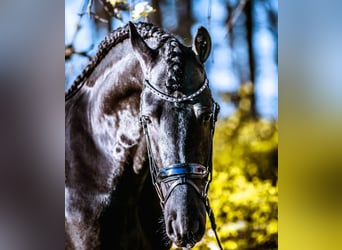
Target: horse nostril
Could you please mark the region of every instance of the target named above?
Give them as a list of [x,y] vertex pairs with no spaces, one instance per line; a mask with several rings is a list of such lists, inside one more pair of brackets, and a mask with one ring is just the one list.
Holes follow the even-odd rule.
[[175,213],[170,212],[165,221],[166,223],[166,233],[169,238],[176,246],[186,248],[190,248],[194,246],[202,237],[204,233],[205,229],[205,223],[203,222],[201,217],[194,217],[190,220],[191,219],[185,219],[181,216]]
[[180,233],[177,233],[176,236],[176,240],[177,242],[181,241],[183,237],[182,236]]
[[169,221],[168,219],[167,228],[166,226],[167,232],[167,233],[169,236],[173,236],[174,232],[173,226],[172,223],[173,225],[172,221],[173,221],[171,218]]
[[193,247],[195,245],[196,241],[195,242],[193,232],[186,232],[188,233],[181,234],[177,234],[177,238],[176,242],[175,242],[177,246],[189,249]]
[[176,236],[177,228],[176,220],[177,218],[177,214],[175,212],[171,212],[167,218],[166,231],[167,234],[172,241],[176,241],[178,236],[177,234]]

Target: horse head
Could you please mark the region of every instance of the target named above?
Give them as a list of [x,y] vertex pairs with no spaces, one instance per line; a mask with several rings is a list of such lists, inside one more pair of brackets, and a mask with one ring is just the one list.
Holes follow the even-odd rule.
[[207,191],[211,176],[211,154],[213,130],[218,108],[211,95],[203,64],[208,57],[211,49],[211,41],[210,36],[206,29],[202,27],[198,29],[192,47],[183,46],[175,37],[168,37],[155,48],[149,47],[136,30],[134,25],[130,22],[130,39],[134,53],[140,63],[144,76],[144,85],[140,101],[140,116],[146,137],[146,142],[149,154],[151,176],[162,205],[167,236],[178,246],[190,248],[203,237],[205,231]]

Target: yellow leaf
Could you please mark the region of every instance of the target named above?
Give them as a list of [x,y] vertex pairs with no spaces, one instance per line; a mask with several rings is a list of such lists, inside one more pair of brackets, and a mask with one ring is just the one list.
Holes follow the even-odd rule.
[[125,4],[126,4],[127,1],[125,0],[107,0],[107,2],[109,2],[112,6],[116,6],[115,5],[120,3]]

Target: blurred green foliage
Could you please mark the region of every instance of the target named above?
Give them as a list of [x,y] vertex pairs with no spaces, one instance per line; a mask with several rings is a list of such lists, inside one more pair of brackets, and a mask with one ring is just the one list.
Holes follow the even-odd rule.
[[[236,249],[265,250],[278,249],[278,186],[277,182],[278,148],[278,125],[277,121],[264,120],[250,116],[244,102],[240,100],[240,105],[232,117],[220,119],[217,123],[214,140],[214,167],[213,180],[210,187],[209,198],[215,214],[218,233],[225,250]],[[207,223],[207,232],[204,238],[193,248],[198,250],[213,249],[218,249],[216,241],[208,220]]]

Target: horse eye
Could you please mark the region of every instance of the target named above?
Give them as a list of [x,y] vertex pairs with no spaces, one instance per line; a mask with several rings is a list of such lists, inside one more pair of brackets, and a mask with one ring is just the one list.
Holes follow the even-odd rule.
[[206,113],[202,115],[201,119],[203,122],[207,122],[210,121],[211,117],[212,117],[212,113]]

